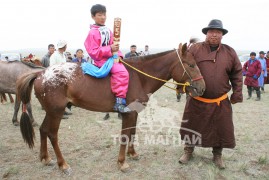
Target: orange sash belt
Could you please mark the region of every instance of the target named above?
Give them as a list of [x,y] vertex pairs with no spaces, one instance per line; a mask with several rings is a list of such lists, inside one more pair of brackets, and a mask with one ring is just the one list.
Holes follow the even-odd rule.
[[201,101],[205,103],[217,103],[218,107],[219,106],[221,101],[229,97],[227,96],[229,95],[225,94],[224,95],[218,98],[213,99],[209,99],[197,96],[198,97],[192,97],[195,99]]

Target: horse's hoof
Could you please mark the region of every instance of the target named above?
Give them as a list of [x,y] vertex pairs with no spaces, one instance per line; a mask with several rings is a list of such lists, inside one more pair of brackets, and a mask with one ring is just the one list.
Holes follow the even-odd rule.
[[126,171],[130,170],[130,166],[125,162],[123,164],[119,162],[118,161],[118,166],[121,171],[124,172],[128,172]]
[[53,160],[51,158],[49,161],[45,161],[45,159],[43,159],[42,161],[42,165],[43,164],[46,166],[53,166],[57,163]]
[[67,169],[63,169],[63,173],[66,175],[70,176],[72,174],[72,170],[69,166]]
[[140,159],[140,155],[136,153],[134,155],[130,154],[126,154],[133,160],[139,160]]
[[130,155],[131,159],[135,160],[139,160],[140,159],[140,155],[138,154],[136,154],[131,156]]
[[33,121],[32,124],[33,127],[35,127],[39,126],[37,122],[35,121]]
[[52,160],[51,160],[45,165],[48,166],[54,166],[56,163],[56,161]]
[[13,124],[15,126],[19,126],[21,124],[17,121],[14,121]]

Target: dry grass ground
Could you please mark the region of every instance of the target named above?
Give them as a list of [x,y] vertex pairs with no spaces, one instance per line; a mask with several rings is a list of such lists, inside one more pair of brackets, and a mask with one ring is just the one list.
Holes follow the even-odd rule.
[[[177,162],[183,152],[183,148],[177,143],[159,138],[163,135],[171,137],[177,137],[184,106],[185,102],[185,95],[183,95],[181,102],[177,102],[173,91],[163,87],[151,98],[150,103],[144,112],[140,113],[138,123],[140,127],[138,130],[137,151],[140,155],[140,160],[136,161],[129,159],[127,161],[131,167],[130,171],[123,173],[118,170],[116,165],[119,148],[119,144],[114,142],[114,136],[118,135],[121,127],[121,120],[117,119],[117,114],[111,114],[111,118],[107,121],[103,121],[103,113],[92,112],[77,108],[72,109],[73,114],[66,120],[62,120],[59,132],[59,141],[62,152],[65,158],[72,168],[73,172],[71,176],[67,176],[61,173],[57,166],[51,167],[43,166],[38,159],[40,142],[38,127],[35,127],[36,137],[36,143],[34,149],[30,150],[23,141],[19,128],[12,125],[11,121],[13,110],[13,104],[7,103],[0,106],[0,179],[60,179],[64,178],[73,179],[245,179],[269,179],[269,161],[268,157],[269,139],[269,87],[267,84],[266,88],[267,92],[262,95],[262,99],[259,103],[253,99],[247,101],[244,97],[244,103],[233,105],[234,119],[237,147],[232,150],[224,149],[224,159],[227,166],[226,170],[219,170],[212,164],[211,160],[212,156],[211,149],[197,148],[195,151],[195,158],[187,165],[182,165]],[[44,117],[44,111],[42,111],[40,105],[37,100],[33,97],[33,112],[36,120],[40,125]],[[145,138],[148,133],[154,134],[155,140],[155,144],[145,143]],[[49,151],[55,161],[54,153],[49,142]],[[244,94],[246,98],[246,89],[244,86]]]

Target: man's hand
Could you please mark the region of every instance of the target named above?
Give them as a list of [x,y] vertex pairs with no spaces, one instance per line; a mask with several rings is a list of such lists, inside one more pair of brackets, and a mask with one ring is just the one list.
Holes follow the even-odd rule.
[[118,52],[119,50],[119,44],[113,44],[109,47],[111,47],[111,52],[113,53],[114,52]]
[[257,75],[254,75],[253,77],[254,79],[258,79]]

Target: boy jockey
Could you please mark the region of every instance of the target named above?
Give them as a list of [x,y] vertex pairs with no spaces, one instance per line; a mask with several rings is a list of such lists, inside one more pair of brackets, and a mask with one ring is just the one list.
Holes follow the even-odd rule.
[[[86,49],[91,58],[94,60],[94,64],[100,68],[107,60],[109,58],[113,56],[113,52],[117,52],[119,57],[121,60],[123,56],[119,48],[119,44],[113,44],[113,35],[110,29],[105,26],[106,16],[106,7],[100,4],[97,4],[92,6],[91,10],[91,14],[92,18],[95,22],[95,24],[90,26],[90,31],[84,43]],[[129,74],[123,64],[119,62],[115,62],[112,67],[110,73],[111,71],[111,88],[116,97],[116,102],[114,106],[114,110],[123,113],[132,112],[126,105],[126,95],[128,90]]]

